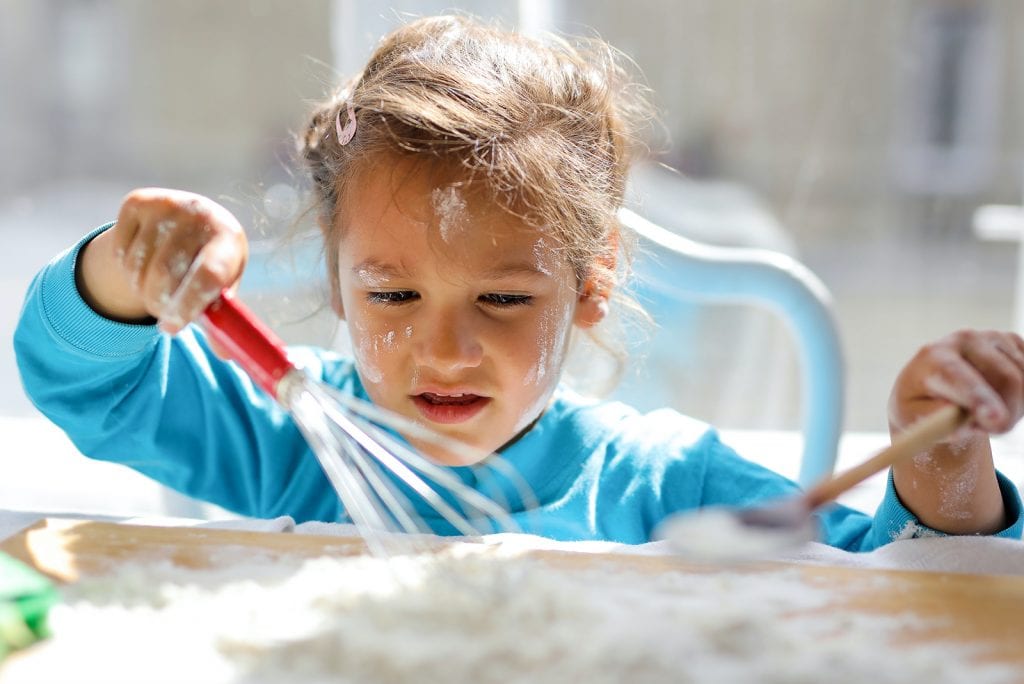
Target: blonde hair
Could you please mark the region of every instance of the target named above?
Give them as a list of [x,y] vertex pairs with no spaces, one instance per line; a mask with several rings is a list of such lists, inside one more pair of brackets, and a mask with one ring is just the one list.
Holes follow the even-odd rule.
[[[600,40],[533,39],[463,16],[441,16],[414,20],[384,37],[362,72],[315,109],[300,140],[300,152],[312,177],[334,299],[338,298],[339,203],[360,170],[387,155],[412,156],[444,168],[468,180],[481,182],[496,203],[552,235],[576,272],[579,282],[607,283],[606,292],[617,294],[615,265],[625,246],[616,216],[624,196],[627,174],[638,139],[637,130],[649,110],[640,86],[628,79],[619,54]],[[355,136],[345,145],[338,140],[336,120],[347,121],[350,107],[356,121]]]

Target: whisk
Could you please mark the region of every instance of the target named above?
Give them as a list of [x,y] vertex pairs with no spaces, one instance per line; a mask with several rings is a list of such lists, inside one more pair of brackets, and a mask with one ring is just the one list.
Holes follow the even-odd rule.
[[[282,341],[227,289],[204,311],[202,322],[210,337],[292,416],[371,553],[386,556],[385,539],[392,540],[395,532],[411,535],[443,533],[476,536],[499,531],[520,531],[509,510],[515,505],[527,511],[537,506],[529,487],[513,468],[494,453],[481,460],[482,454],[460,442],[315,380],[288,358]],[[395,433],[437,446],[467,463],[481,462],[479,466],[453,469],[438,465],[416,451]],[[485,490],[495,490],[496,497],[487,496],[465,482],[458,473],[470,471]],[[436,513],[444,529],[431,528],[416,501]],[[518,500],[510,502],[506,490]]]

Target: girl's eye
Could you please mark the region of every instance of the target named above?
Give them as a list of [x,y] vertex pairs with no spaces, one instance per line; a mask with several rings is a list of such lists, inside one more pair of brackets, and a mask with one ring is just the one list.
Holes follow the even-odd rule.
[[528,305],[532,302],[532,296],[528,295],[489,293],[490,294],[481,295],[480,299],[485,303],[492,306],[503,308],[509,308],[517,306]]
[[418,293],[414,291],[377,291],[375,292],[368,292],[366,296],[368,301],[373,304],[392,305],[402,304],[413,301],[419,297]]

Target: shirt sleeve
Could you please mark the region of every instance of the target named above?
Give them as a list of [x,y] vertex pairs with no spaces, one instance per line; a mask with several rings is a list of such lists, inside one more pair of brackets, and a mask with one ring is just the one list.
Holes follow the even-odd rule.
[[106,319],[91,309],[78,292],[75,281],[76,258],[84,245],[111,223],[90,234],[49,263],[33,280],[25,300],[14,341],[18,367],[27,395],[40,410],[65,431],[79,450],[89,457],[124,464],[176,490],[247,516],[270,517],[287,514],[299,520],[337,520],[340,513],[337,499],[290,417],[235,364],[216,357],[199,328],[190,326],[174,337],[161,333],[154,324],[129,324]]
[[[920,522],[915,515],[904,506],[896,491],[890,470],[884,497],[877,510],[868,542],[872,548],[897,540],[924,537],[949,536],[945,533],[931,528]],[[1019,492],[1013,483],[1001,473],[997,473],[997,479],[1002,496],[1008,524],[1006,528],[991,536],[1020,539],[1024,528],[1021,500]]]

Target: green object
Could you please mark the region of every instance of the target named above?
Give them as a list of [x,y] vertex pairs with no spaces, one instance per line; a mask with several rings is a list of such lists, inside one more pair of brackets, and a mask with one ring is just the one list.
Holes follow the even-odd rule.
[[0,662],[12,651],[25,647],[48,635],[47,617],[49,610],[59,599],[59,593],[50,580],[23,563],[5,554],[0,553]]

